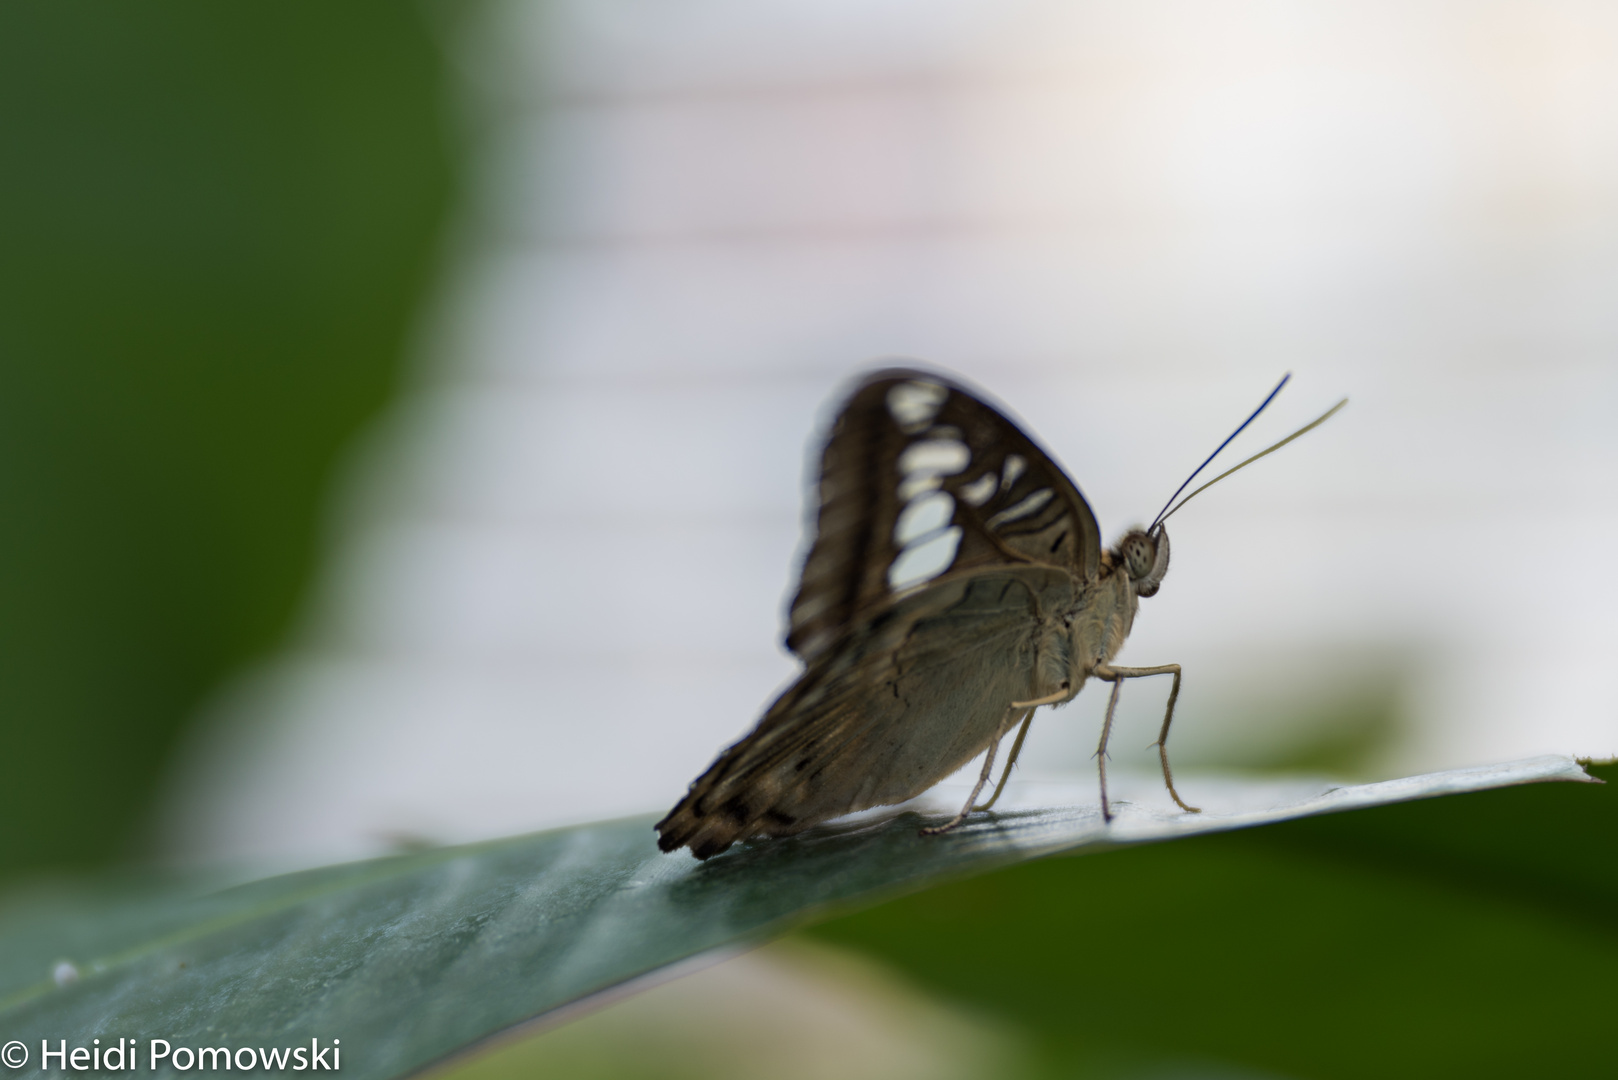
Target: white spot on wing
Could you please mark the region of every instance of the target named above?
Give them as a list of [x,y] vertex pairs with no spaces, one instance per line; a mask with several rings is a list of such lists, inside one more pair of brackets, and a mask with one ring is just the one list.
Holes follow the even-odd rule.
[[946,570],[955,558],[961,536],[961,528],[952,526],[923,542],[907,548],[890,565],[888,577],[890,587],[897,590],[924,583]]
[[901,545],[906,545],[937,531],[948,524],[954,509],[954,500],[947,493],[935,492],[909,503],[900,514],[895,526],[895,541]]
[[1027,466],[1026,460],[1020,455],[1014,453],[1007,455],[1004,464],[1001,485],[1001,491],[1008,490],[1026,470]]
[[898,463],[900,471],[907,476],[918,473],[937,475],[950,475],[962,471],[970,461],[970,451],[965,443],[952,439],[928,439],[913,443],[901,453]]
[[[894,541],[904,548],[889,567],[889,586],[900,589],[920,584],[938,575],[954,561],[962,534],[958,527],[949,526],[955,507],[954,497],[940,490],[942,477],[959,473],[969,466],[973,454],[956,427],[941,424],[927,430],[928,437],[910,444],[900,455],[897,464],[901,477],[896,493],[907,502],[894,524]],[[911,431],[927,427],[948,392],[932,384],[906,383],[890,392],[889,409],[903,427],[909,420]],[[917,388],[939,391],[935,397],[921,396]],[[917,390],[916,395],[899,395],[899,389]],[[994,477],[990,475],[988,492],[993,492]]]
[[948,390],[939,384],[914,381],[899,383],[889,390],[886,403],[890,414],[906,434],[919,432],[930,423],[948,395]]
[[931,491],[937,490],[940,486],[941,480],[939,474],[918,472],[905,477],[898,486],[897,493],[900,499],[910,501]]
[[1055,496],[1051,488],[1042,488],[1010,507],[992,516],[987,522],[988,528],[996,528],[1003,524],[1029,516],[1037,512]]
[[994,473],[990,472],[969,483],[962,486],[958,489],[959,497],[969,505],[974,506],[980,506],[988,500],[996,491],[999,485],[999,479]]

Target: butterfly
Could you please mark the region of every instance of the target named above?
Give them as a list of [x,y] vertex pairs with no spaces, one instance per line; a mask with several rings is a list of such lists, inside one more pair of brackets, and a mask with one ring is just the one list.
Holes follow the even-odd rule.
[[[821,457],[815,534],[789,614],[786,644],[805,668],[767,709],[753,730],[721,754],[656,828],[664,852],[686,846],[704,860],[744,838],[790,835],[842,814],[910,800],[982,754],[980,777],[959,814],[924,834],[944,833],[998,801],[1039,706],[1065,704],[1092,678],[1112,684],[1098,751],[1102,816],[1112,819],[1106,791],[1106,749],[1123,681],[1164,674],[1173,677],[1157,746],[1168,793],[1185,812],[1197,812],[1175,790],[1166,744],[1182,679],[1179,664],[1122,668],[1111,663],[1130,632],[1141,599],[1156,595],[1169,567],[1170,541],[1163,523],[1180,492],[1279,392],[1289,375],[1174,495],[1150,527],[1130,529],[1114,546],[1103,550],[1097,520],[1074,482],[1027,434],[978,393],[940,374],[894,368],[870,374],[855,387],[834,423]],[[991,776],[1001,741],[1017,731],[1000,781],[987,803],[975,805]],[[1236,467],[1241,468],[1326,420],[1346,399],[1318,420]]]

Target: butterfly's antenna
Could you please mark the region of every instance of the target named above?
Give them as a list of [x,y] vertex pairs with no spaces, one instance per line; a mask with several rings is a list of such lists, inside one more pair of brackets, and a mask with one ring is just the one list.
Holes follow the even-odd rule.
[[1266,449],[1240,463],[1194,490],[1170,510],[1159,517],[1154,527],[1164,521],[1197,494],[1228,476],[1276,450],[1323,423],[1347,404],[1348,400],[1346,396],[1325,413],[1313,421]]
[[1290,379],[1291,372],[1285,374],[1276,386],[1252,414],[1229,436],[1216,449],[1180,486],[1165,504],[1151,525],[1146,531],[1151,534],[1170,511],[1169,508],[1184,490],[1206,466],[1269,405]]

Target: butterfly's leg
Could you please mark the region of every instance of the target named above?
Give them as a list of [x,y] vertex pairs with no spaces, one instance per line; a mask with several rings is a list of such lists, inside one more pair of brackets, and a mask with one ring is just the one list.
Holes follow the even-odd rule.
[[1171,664],[1147,668],[1110,668],[1110,672],[1120,678],[1132,678],[1163,674],[1172,674],[1173,682],[1158,740],[1154,744],[1159,751],[1160,760],[1167,789],[1175,802],[1183,810],[1194,813],[1201,812],[1199,808],[1188,805],[1178,794],[1174,786],[1166,748],[1166,743],[1181,683],[1181,665]]
[[987,811],[996,803],[1004,788],[1022,747],[1031,723],[1034,711],[1030,708],[1023,717],[1020,728],[1009,755],[1000,780],[991,798],[984,804],[972,807],[972,811]]
[[1034,711],[1040,705],[1064,703],[1072,699],[1074,695],[1068,683],[1064,682],[1061,689],[1049,695],[1035,700],[1020,702],[1012,702],[1012,709],[1028,709],[1021,721],[1021,727],[1015,740],[1000,780],[991,798],[983,805],[972,807],[973,811],[987,811],[996,803],[1002,792],[1019,755],[1029,729]]
[[1098,669],[1097,676],[1103,678],[1111,678],[1113,686],[1109,699],[1097,752],[1100,800],[1104,821],[1110,822],[1111,816],[1107,795],[1105,766],[1107,745],[1123,682],[1122,678],[1115,675],[1103,675]]
[[1035,708],[1042,705],[1064,703],[1072,699],[1074,695],[1069,685],[1065,681],[1061,689],[1044,697],[1030,701],[1012,703],[1013,708],[1028,708],[1021,721],[1021,727],[1015,740],[1000,780],[993,794],[987,803],[971,808],[975,811],[987,811],[996,803],[1004,788],[1026,738]]
[[1062,689],[1040,698],[1031,700],[1011,703],[1013,708],[1036,707],[1049,704],[1063,703],[1072,699],[1074,695],[1070,688],[1068,683],[1064,682]]
[[1166,748],[1166,743],[1177,697],[1180,689],[1181,673],[1179,665],[1165,665],[1172,669],[1173,681],[1166,709],[1163,723],[1156,745],[1159,752],[1165,782],[1172,799],[1185,811],[1194,813],[1201,812],[1199,808],[1188,805],[1178,794],[1174,785]]
[[951,820],[943,825],[924,828],[919,832],[924,836],[938,835],[951,830],[963,822],[973,809],[973,805],[990,777],[1000,738],[998,734],[988,748],[979,778],[962,808]]

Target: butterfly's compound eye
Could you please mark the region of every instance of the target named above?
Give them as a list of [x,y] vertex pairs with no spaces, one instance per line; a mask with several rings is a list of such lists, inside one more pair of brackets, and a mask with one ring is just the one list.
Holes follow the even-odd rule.
[[1138,581],[1150,576],[1156,561],[1156,546],[1150,537],[1143,532],[1136,531],[1127,535],[1120,546],[1130,580]]
[[1137,560],[1132,554],[1126,555],[1130,576],[1139,597],[1149,597],[1156,594],[1167,571],[1170,559],[1170,542],[1165,528],[1161,524],[1149,535],[1132,532],[1130,539],[1138,538],[1144,542],[1144,550],[1150,553],[1151,563],[1148,573],[1137,575]]

